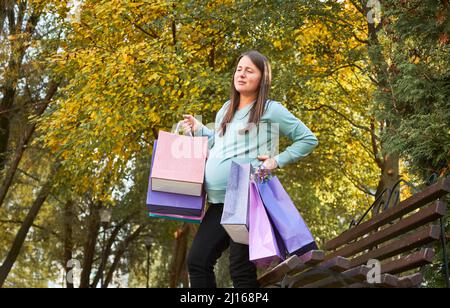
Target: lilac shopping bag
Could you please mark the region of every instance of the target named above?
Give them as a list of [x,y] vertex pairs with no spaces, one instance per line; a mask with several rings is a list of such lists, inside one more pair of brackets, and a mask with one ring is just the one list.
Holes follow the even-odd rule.
[[310,250],[317,249],[317,246],[311,233],[300,214],[287,193],[282,186],[277,177],[271,177],[267,180],[257,183],[261,198],[268,213],[275,227],[279,233],[288,252],[300,255],[305,253]]
[[275,231],[272,227],[271,223],[259,194],[258,189],[254,180],[250,180],[249,214],[249,252],[250,260],[256,265],[260,267],[266,267],[275,261],[279,261],[284,259],[284,255],[283,253],[284,247],[280,248],[276,236]]
[[[147,208],[152,214],[187,216],[186,218],[190,219],[193,217],[202,217],[204,213],[206,194],[204,190],[202,190],[201,196],[196,196],[171,193],[156,191],[152,190],[151,183],[151,179],[149,182],[146,204],[147,204]],[[157,141],[155,140],[153,149],[152,160],[152,165],[150,173],[151,178],[157,145]],[[171,216],[166,216],[169,220]]]
[[223,213],[221,219],[221,224],[234,242],[249,245],[248,216],[249,187],[251,167],[249,163],[245,164],[239,164],[233,161],[231,165],[230,170],[224,203]]

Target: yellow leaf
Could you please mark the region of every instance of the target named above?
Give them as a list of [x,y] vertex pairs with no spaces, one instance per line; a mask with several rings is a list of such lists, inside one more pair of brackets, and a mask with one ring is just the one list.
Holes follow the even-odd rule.
[[273,43],[274,47],[281,50],[282,48],[282,44],[280,40],[275,40]]

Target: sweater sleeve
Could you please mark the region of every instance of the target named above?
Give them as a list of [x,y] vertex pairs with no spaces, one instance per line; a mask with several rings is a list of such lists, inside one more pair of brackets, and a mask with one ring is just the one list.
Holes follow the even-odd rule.
[[217,113],[215,119],[215,123],[212,125],[207,125],[209,126],[213,126],[209,128],[205,125],[203,124],[202,123],[200,128],[194,134],[194,136],[207,136],[208,138],[208,148],[210,149],[214,146],[215,140],[215,132],[219,129],[223,116],[224,111],[226,110],[226,106],[228,105],[228,102],[226,102]]
[[211,149],[214,145],[215,137],[215,133],[213,129],[209,129],[206,125],[202,124],[198,131],[194,133],[194,136],[207,136],[208,138],[208,148]]
[[279,167],[282,168],[288,164],[295,162],[304,157],[308,156],[318,145],[318,140],[308,127],[291,113],[284,106],[279,103],[275,103],[273,106],[273,112],[271,116],[271,122],[279,124],[279,128],[281,135],[288,137],[293,143],[282,152],[274,157]]

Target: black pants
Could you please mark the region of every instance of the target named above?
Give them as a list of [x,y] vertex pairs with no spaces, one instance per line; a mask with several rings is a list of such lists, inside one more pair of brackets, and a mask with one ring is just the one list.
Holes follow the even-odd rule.
[[230,247],[230,274],[235,288],[255,288],[259,287],[257,280],[257,274],[255,265],[249,259],[249,246],[233,242],[220,223],[223,208],[223,204],[211,204],[204,218],[194,239],[188,257],[188,268],[191,286],[193,288],[216,288],[216,282],[214,272],[214,267],[217,261],[225,250]]

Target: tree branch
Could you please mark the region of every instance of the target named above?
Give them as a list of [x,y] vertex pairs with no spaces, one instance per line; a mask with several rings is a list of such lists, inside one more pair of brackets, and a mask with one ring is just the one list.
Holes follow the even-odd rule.
[[365,131],[370,132],[370,128],[360,125],[359,125],[355,123],[350,119],[346,116],[332,107],[327,105],[321,104],[319,107],[315,108],[309,108],[305,110],[308,111],[315,111],[319,110],[323,108],[326,108],[332,111],[340,116],[350,123],[352,125],[355,127]]
[[374,156],[375,161],[380,169],[383,170],[383,163],[379,157],[377,142],[377,137],[375,132],[375,128],[374,119],[373,120],[372,118],[370,126],[372,128],[370,129],[371,139],[372,148]]
[[27,22],[25,29],[25,33],[30,34],[30,39],[34,32],[40,17],[42,13],[42,8],[40,7],[35,7],[32,13]]
[[23,21],[24,15],[25,15],[26,5],[27,7],[26,1],[21,0],[19,4],[19,10],[17,20],[16,29],[16,33],[20,33],[22,29],[21,29]]
[[[32,223],[31,226],[37,229],[47,232],[60,240],[62,239],[60,235],[56,232],[48,229],[48,228]],[[0,220],[0,224],[17,224],[21,225],[25,222],[22,220]]]
[[354,0],[350,0],[350,1],[355,8],[362,14],[365,15],[365,12],[362,6],[358,5],[358,3]]
[[[0,209],[2,206],[5,198],[8,191],[11,186],[13,179],[23,155],[27,145],[29,144],[36,128],[36,123],[27,126],[24,136],[21,139],[16,149],[11,165],[6,173],[5,178],[3,182],[0,187]],[[36,115],[41,116],[49,104],[58,89],[59,83],[51,81],[48,88],[44,102],[45,104],[36,109]]]
[[159,35],[150,27],[149,26],[150,31],[151,32],[149,32],[141,27],[141,26],[136,23],[137,22],[132,21],[130,17],[126,16],[125,18],[134,26],[139,30],[145,34],[152,38],[159,38]]
[[117,268],[121,259],[127,248],[140,234],[145,228],[148,224],[149,223],[147,223],[140,225],[135,231],[124,240],[122,244],[120,244],[118,250],[116,251],[114,260],[109,270],[104,283],[104,288],[107,288],[111,282],[113,277],[113,275]]
[[132,216],[133,215],[130,215],[117,224],[113,230],[109,238],[108,239],[107,243],[104,243],[105,247],[104,251],[102,255],[101,262],[98,270],[91,285],[92,288],[96,288],[101,278],[104,273],[107,263],[109,255],[111,254],[112,246],[116,240],[117,237],[120,231],[126,223],[128,223]]
[[361,43],[367,45],[369,44],[369,41],[364,39],[360,39],[359,36],[358,38],[356,34],[352,33],[353,38],[356,38],[354,39]]
[[40,179],[39,179],[36,177],[28,173],[20,168],[17,168],[17,172],[18,171],[28,177],[39,183],[40,183]]
[[176,22],[174,17],[171,22],[171,26],[172,34],[173,45],[176,46],[177,41],[176,34]]
[[[15,30],[16,28],[15,23],[15,19],[14,8],[15,4],[14,3],[10,3],[8,7],[6,9],[8,20],[9,29],[9,33],[10,35],[14,35],[16,34]],[[6,5],[8,5],[7,3]]]
[[52,173],[50,177],[40,190],[37,197],[34,201],[24,221],[16,235],[16,236],[10,249],[5,260],[0,268],[0,288],[2,287],[19,255],[29,231],[42,206],[46,199],[53,185],[53,178],[57,171],[61,163],[56,163],[53,167]]
[[339,169],[346,178],[358,189],[364,193],[373,196],[375,196],[375,193],[371,192],[370,189],[363,184],[349,176],[345,169],[346,168],[339,168]]

